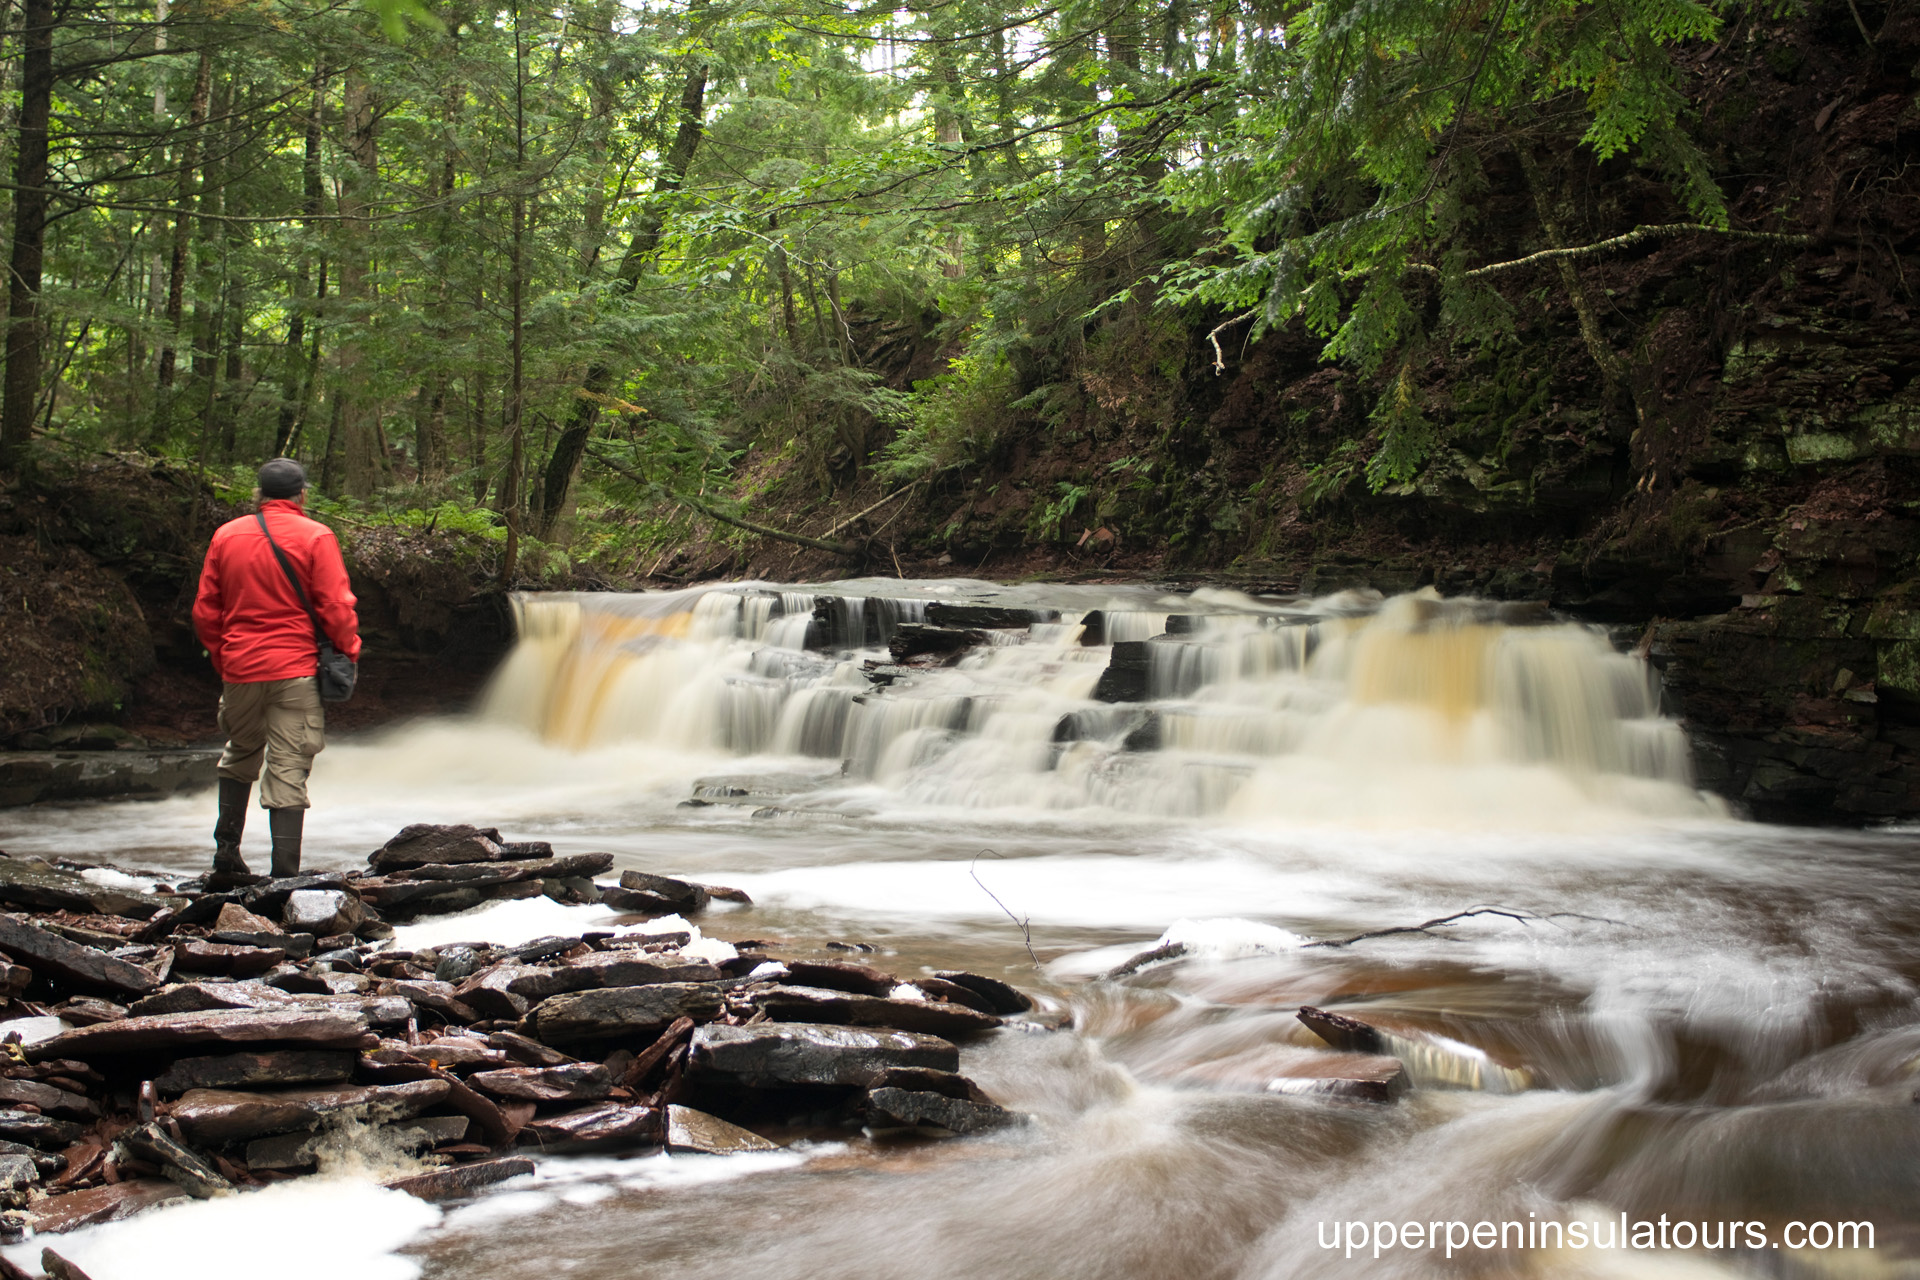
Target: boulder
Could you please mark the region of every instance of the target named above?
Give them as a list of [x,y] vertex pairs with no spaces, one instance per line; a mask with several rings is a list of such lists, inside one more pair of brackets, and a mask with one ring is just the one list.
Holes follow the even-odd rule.
[[556,1043],[656,1034],[676,1019],[684,1016],[699,1022],[717,1018],[721,1009],[721,995],[712,987],[681,982],[591,990],[553,997],[539,1005],[526,1017],[523,1033],[542,1042]]
[[423,1199],[434,1200],[463,1195],[477,1188],[534,1172],[534,1161],[524,1158],[514,1157],[466,1164],[396,1179],[383,1184],[388,1189],[402,1191]]
[[170,1114],[190,1142],[221,1144],[278,1133],[311,1130],[332,1117],[352,1112],[353,1118],[378,1123],[410,1118],[446,1099],[450,1088],[446,1082],[431,1079],[391,1085],[318,1086],[263,1092],[249,1092],[206,1089],[189,1091],[175,1103]]
[[663,1118],[657,1109],[607,1102],[553,1116],[532,1118],[521,1128],[518,1140],[521,1145],[553,1150],[614,1149],[658,1144],[662,1138]]
[[752,1132],[706,1113],[681,1105],[669,1105],[667,1109],[665,1144],[668,1150],[712,1154],[728,1154],[782,1150],[781,1145]]
[[42,1235],[63,1233],[80,1227],[121,1220],[152,1208],[190,1198],[184,1190],[167,1180],[140,1178],[46,1197],[33,1205],[31,1215],[35,1232]]
[[942,1035],[968,1034],[1000,1027],[999,1018],[960,1006],[934,1002],[877,997],[807,987],[781,985],[752,993],[753,1002],[773,1020],[883,1027]]
[[1009,1015],[1029,1011],[1036,1007],[1033,1000],[1012,986],[999,980],[965,971],[936,971],[935,977],[968,989],[985,999],[996,1014]]
[[289,1044],[356,1049],[368,1032],[368,1021],[361,1013],[331,1010],[279,1009],[210,1011],[131,1018],[68,1031],[26,1051],[31,1061],[70,1057],[88,1060],[103,1054],[162,1054],[204,1046]]
[[[161,985],[150,971],[90,947],[69,940],[20,917],[0,914],[0,951],[30,967],[35,973],[80,990],[122,997],[146,996]],[[0,859],[0,867],[8,864]]]
[[188,938],[173,941],[175,968],[193,972],[248,977],[265,973],[287,958],[285,949],[234,945]]
[[952,1073],[958,1069],[958,1049],[950,1042],[932,1035],[835,1025],[771,1022],[750,1026],[709,1025],[697,1028],[692,1036],[689,1069],[693,1074],[728,1077],[753,1087],[777,1087],[785,1085],[868,1086],[889,1068],[914,1067]]
[[170,897],[97,884],[74,872],[58,868],[37,859],[0,857],[0,902],[26,908],[147,919],[178,902]]
[[300,889],[290,894],[282,914],[283,922],[289,930],[309,933],[319,936],[350,934],[377,917],[361,900],[357,894],[339,889]]
[[996,1105],[929,1091],[913,1091],[892,1087],[871,1089],[867,1096],[868,1126],[876,1129],[895,1128],[936,1129],[956,1134],[980,1132],[1022,1122],[1023,1118]]
[[198,1089],[228,1089],[336,1082],[351,1079],[357,1055],[345,1050],[278,1050],[185,1058],[176,1061],[153,1081],[159,1094],[171,1096]]
[[516,1067],[476,1072],[466,1078],[470,1086],[497,1098],[545,1103],[565,1101],[592,1101],[607,1097],[612,1085],[610,1073],[602,1064],[582,1062],[550,1067]]

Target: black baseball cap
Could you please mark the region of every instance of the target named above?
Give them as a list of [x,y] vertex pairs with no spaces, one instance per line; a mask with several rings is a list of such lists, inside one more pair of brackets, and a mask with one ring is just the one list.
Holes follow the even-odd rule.
[[300,464],[292,459],[282,457],[270,460],[259,468],[257,475],[258,488],[263,498],[280,499],[298,497],[308,486],[306,475]]

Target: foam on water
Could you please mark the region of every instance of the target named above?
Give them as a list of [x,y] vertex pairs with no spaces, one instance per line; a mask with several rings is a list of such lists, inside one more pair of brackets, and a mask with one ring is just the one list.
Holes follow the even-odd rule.
[[458,942],[484,942],[499,946],[511,946],[545,937],[572,936],[599,930],[619,936],[661,935],[684,932],[691,937],[680,949],[683,954],[717,963],[736,958],[739,953],[726,941],[705,937],[699,927],[674,914],[643,921],[622,923],[623,916],[602,905],[565,905],[543,896],[487,904],[459,914],[435,917],[395,927],[395,947],[407,950],[435,948]]

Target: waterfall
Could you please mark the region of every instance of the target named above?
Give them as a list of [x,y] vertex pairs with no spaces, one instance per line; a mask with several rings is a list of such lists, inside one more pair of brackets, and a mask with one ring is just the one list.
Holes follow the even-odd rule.
[[[1668,817],[1713,813],[1715,805],[1693,791],[1685,734],[1660,712],[1657,686],[1645,662],[1614,650],[1601,630],[1553,619],[1542,610],[1419,592],[1388,599],[1352,593],[1322,601],[1263,602],[1221,592],[1174,599],[1122,595],[1104,607],[1048,607],[961,603],[935,595],[909,597],[893,582],[805,591],[748,584],[644,595],[523,595],[514,601],[521,639],[491,686],[484,713],[574,750],[631,739],[700,751],[842,760],[844,775],[923,804],[1067,809],[1088,806],[1171,816],[1307,817],[1492,804],[1498,808],[1596,804]],[[910,625],[950,628],[950,648],[896,662],[885,646]]]

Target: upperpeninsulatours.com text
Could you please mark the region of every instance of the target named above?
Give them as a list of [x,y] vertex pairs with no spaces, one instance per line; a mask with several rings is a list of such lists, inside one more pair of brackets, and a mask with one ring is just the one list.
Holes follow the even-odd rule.
[[1565,1249],[1791,1249],[1875,1248],[1872,1222],[1787,1222],[1776,1235],[1765,1222],[1737,1220],[1697,1222],[1660,1215],[1655,1221],[1632,1220],[1624,1212],[1616,1218],[1539,1219],[1467,1222],[1457,1221],[1403,1222],[1322,1221],[1318,1225],[1318,1244],[1325,1250],[1343,1249],[1346,1257],[1369,1253],[1376,1259],[1393,1248],[1443,1250],[1450,1259],[1456,1250]]

